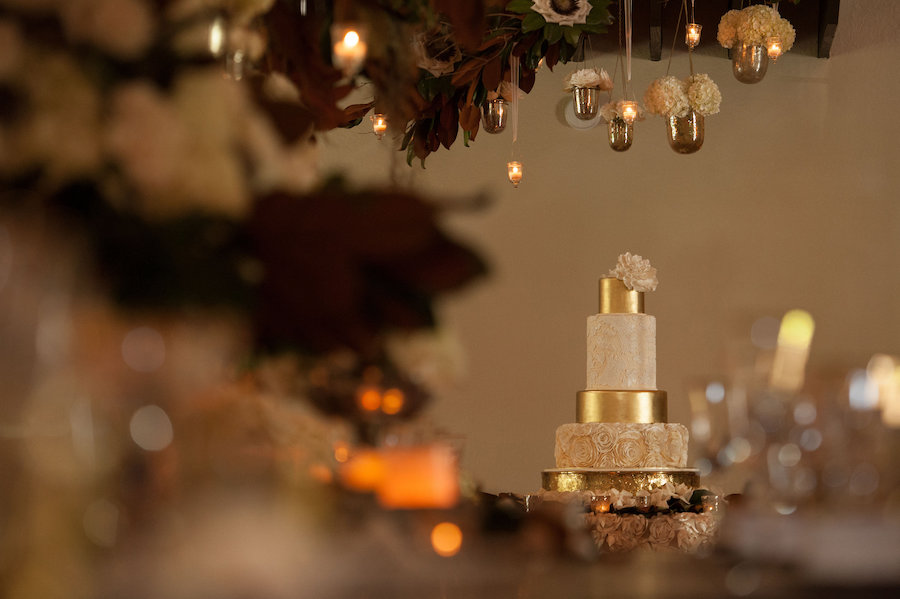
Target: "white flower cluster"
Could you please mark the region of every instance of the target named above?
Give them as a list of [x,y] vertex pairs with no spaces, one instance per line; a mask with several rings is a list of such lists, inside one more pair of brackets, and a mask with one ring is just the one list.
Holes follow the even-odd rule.
[[608,276],[617,278],[623,281],[626,287],[641,292],[654,291],[658,286],[657,269],[651,266],[649,260],[637,255],[627,252],[619,256],[617,264],[608,274]]
[[[502,99],[511,102],[515,94],[514,89],[515,89],[510,81],[502,81],[496,91],[489,91],[487,95],[487,99],[490,100]],[[526,94],[523,90],[517,89],[518,100],[520,100],[524,98]]]
[[795,40],[796,32],[788,20],[781,17],[775,8],[765,5],[753,5],[740,10],[732,10],[725,13],[720,21],[717,33],[717,39],[721,46],[730,50],[736,43],[752,45],[764,45],[769,37],[779,37],[784,52],[791,49]]
[[695,74],[683,80],[673,76],[667,76],[654,80],[645,92],[644,101],[647,111],[653,114],[665,117],[675,116],[680,117],[686,116],[691,109],[704,116],[712,115],[719,112],[722,97],[718,87],[712,79],[706,74]]
[[[252,196],[278,189],[293,192],[305,191],[317,181],[315,147],[307,137],[288,144],[253,100],[245,84],[225,78],[220,66],[180,68],[168,89],[142,78],[124,80],[104,79],[84,57],[86,53],[25,38],[16,22],[0,19],[0,82],[14,91],[26,105],[22,118],[0,126],[0,173],[13,175],[39,169],[49,190],[78,178],[96,181],[107,194],[129,193],[139,211],[148,218],[164,218],[195,211],[239,217],[247,212]],[[165,24],[147,0],[74,0],[43,8],[50,17],[52,8],[68,36],[120,60],[140,60],[150,45],[161,42],[156,33]],[[298,97],[296,89],[286,80],[280,83],[294,88],[290,95]]]
[[677,549],[688,552],[693,552],[710,545],[714,542],[718,526],[715,518],[712,514],[683,512],[677,513],[652,515],[599,513],[586,515],[586,519],[595,543],[599,549],[615,552],[623,552],[644,548],[660,551]]
[[423,31],[416,34],[413,39],[412,48],[418,67],[427,71],[437,78],[454,72],[455,65],[462,57],[461,51],[452,40],[449,30],[444,26],[434,31]]
[[549,23],[555,23],[564,26],[571,26],[577,24],[585,24],[593,5],[587,0],[532,0],[532,10],[539,14]]
[[607,72],[603,69],[591,68],[585,68],[573,72],[566,76],[564,80],[564,91],[569,92],[576,88],[594,88],[603,91],[611,91],[613,88],[613,83]]
[[[605,121],[610,122],[614,119],[623,117],[623,112],[622,108],[625,100],[621,100],[617,102],[613,101],[603,105],[600,109],[600,114]],[[639,103],[635,103],[637,107],[637,114],[636,121],[644,120],[645,116],[645,111]]]

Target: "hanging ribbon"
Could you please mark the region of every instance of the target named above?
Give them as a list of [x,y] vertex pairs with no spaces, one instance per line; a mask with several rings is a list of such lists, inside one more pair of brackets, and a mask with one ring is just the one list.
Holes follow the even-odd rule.
[[516,143],[518,130],[518,114],[519,92],[520,75],[519,64],[519,57],[510,55],[511,84],[512,90],[511,107],[512,137],[513,146]]
[[633,3],[632,0],[625,0],[625,28],[626,50],[626,91],[631,79],[632,73],[631,68],[632,60],[632,7]]

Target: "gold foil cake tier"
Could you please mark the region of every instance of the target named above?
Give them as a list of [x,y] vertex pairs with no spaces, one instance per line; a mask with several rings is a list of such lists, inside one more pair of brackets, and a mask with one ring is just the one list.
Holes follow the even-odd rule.
[[579,491],[616,489],[633,493],[643,490],[650,491],[670,483],[674,485],[682,484],[696,489],[699,485],[699,471],[695,469],[630,469],[612,470],[576,469],[550,469],[542,471],[542,486],[545,491],[572,492]]
[[635,391],[619,390],[583,390],[576,393],[576,423],[604,422],[642,423],[647,424],[667,422],[667,391],[655,390],[639,390]]
[[598,312],[602,314],[621,313],[628,313],[633,314],[644,313],[644,293],[628,289],[622,281],[616,278],[606,277],[599,279],[599,307]]

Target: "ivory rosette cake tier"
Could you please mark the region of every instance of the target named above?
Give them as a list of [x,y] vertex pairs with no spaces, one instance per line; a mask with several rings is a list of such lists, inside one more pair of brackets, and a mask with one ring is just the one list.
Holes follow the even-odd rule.
[[[598,545],[614,551],[661,544],[663,538],[682,549],[696,548],[710,541],[715,522],[702,514],[689,514],[684,510],[699,482],[698,470],[687,468],[688,432],[684,425],[667,422],[667,393],[656,388],[656,318],[644,312],[644,294],[657,288],[656,269],[640,256],[627,253],[619,257],[616,267],[599,281],[599,312],[586,318],[586,389],[576,393],[576,422],[563,424],[556,430],[555,449],[556,468],[543,471],[543,493],[546,500],[584,501],[588,496],[628,498],[618,509],[627,509],[643,503],[649,511],[643,514],[613,513],[592,514],[587,519]],[[668,501],[674,498],[680,502],[676,511]],[[634,543],[622,539],[634,531]],[[606,508],[614,513],[617,507],[614,501]],[[648,518],[643,524],[634,518]]]

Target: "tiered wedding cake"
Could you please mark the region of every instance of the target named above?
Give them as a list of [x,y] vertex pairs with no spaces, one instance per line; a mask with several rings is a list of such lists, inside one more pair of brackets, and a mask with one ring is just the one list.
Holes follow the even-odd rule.
[[713,523],[710,514],[694,512],[689,501],[700,480],[697,470],[687,468],[688,432],[684,425],[667,422],[667,393],[656,388],[656,317],[644,313],[644,293],[657,289],[656,269],[640,256],[627,253],[620,256],[616,267],[599,282],[599,313],[587,318],[587,389],[576,393],[576,422],[561,425],[556,432],[555,450],[556,468],[543,471],[544,499],[579,500],[593,507],[588,518],[599,546],[617,551],[643,545],[692,549],[709,540]]

